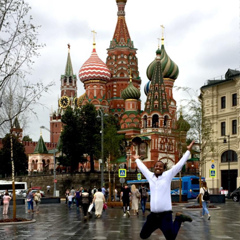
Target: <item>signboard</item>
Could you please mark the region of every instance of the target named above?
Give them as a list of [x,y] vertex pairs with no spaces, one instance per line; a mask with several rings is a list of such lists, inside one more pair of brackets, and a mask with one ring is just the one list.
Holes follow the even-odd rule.
[[211,178],[216,178],[216,169],[210,169],[209,172],[210,170],[209,174]]
[[212,163],[211,168],[214,169],[215,167],[214,163],[213,165]]
[[118,174],[119,172],[119,176],[120,178],[123,177],[127,177],[127,173],[126,169],[119,169]]
[[137,180],[141,180],[142,179],[141,174],[142,173],[138,173],[137,176]]

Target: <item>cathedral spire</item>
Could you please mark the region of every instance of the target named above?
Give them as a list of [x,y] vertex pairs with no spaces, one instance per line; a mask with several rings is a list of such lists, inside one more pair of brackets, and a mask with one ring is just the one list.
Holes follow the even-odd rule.
[[68,54],[66,66],[65,71],[65,75],[68,76],[72,76],[73,75],[73,71],[71,59],[70,54],[70,44],[67,44],[68,48]]
[[118,19],[117,24],[115,30],[112,41],[111,40],[110,48],[126,46],[133,48],[134,47],[130,37],[125,19],[125,7],[127,0],[116,0],[118,8],[118,13],[117,11]]
[[156,63],[152,70],[151,86],[147,94],[147,100],[145,106],[145,111],[149,113],[156,111],[160,112],[162,114],[169,111],[168,107],[168,103],[166,91],[164,82],[163,77],[161,63],[161,52],[159,48],[156,52]]
[[96,47],[95,34],[96,34],[98,33],[94,30],[90,31],[93,33],[93,49],[97,48]]

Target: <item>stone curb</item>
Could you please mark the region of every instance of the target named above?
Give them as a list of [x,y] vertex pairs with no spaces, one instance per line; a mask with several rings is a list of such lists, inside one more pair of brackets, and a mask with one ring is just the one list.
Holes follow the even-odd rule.
[[34,223],[37,221],[35,219],[31,219],[33,220],[29,220],[20,222],[0,222],[0,226],[3,225],[12,225],[25,224]]

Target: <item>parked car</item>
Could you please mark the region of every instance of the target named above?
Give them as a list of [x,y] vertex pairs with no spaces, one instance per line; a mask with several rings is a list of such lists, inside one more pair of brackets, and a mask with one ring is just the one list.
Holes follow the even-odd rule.
[[230,196],[231,197],[233,201],[238,202],[240,199],[240,187],[238,188],[231,193]]

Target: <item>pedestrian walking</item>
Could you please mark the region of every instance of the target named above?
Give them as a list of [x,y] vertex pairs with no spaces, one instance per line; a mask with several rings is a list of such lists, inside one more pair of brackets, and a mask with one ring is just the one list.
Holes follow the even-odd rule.
[[75,190],[73,186],[70,191],[70,193],[72,196],[72,204],[76,203],[75,202]]
[[139,201],[141,195],[139,191],[134,184],[131,187],[131,197],[132,207],[131,207],[133,211],[133,215],[137,215],[136,214],[138,215]]
[[202,205],[202,213],[201,218],[203,218],[205,214],[205,212],[208,216],[208,220],[210,220],[211,216],[209,213],[208,207],[207,206],[209,199],[209,195],[208,191],[207,184],[206,182],[201,182],[201,186],[199,195],[197,196],[197,200],[200,196],[201,197]]
[[34,201],[36,205],[36,213],[39,213],[39,207],[41,200],[41,194],[39,189],[34,195]]
[[65,193],[65,204],[69,203],[68,202],[68,197],[70,193],[69,189],[67,189]]
[[3,215],[7,215],[8,213],[9,203],[11,199],[10,195],[9,195],[8,191],[6,191],[3,197]]
[[139,191],[141,195],[141,207],[143,216],[145,216],[146,204],[146,203],[148,199],[148,189],[144,186],[146,185],[142,184],[140,189]]
[[121,199],[123,203],[123,211],[124,213],[123,215],[125,218],[126,214],[129,218],[130,216],[130,203],[131,191],[126,183],[123,189],[122,187],[121,194]]
[[27,197],[26,195],[28,207],[28,213],[32,212],[30,211],[34,212],[33,205],[34,198],[34,194],[32,192],[32,188],[29,188],[27,192]]
[[68,208],[71,209],[72,208],[73,198],[74,196],[70,193],[68,197]]
[[88,191],[85,187],[82,193],[82,206],[84,217],[84,221],[87,221],[88,207],[89,209],[90,200],[90,196]]
[[81,193],[78,187],[77,190],[75,192],[75,199],[77,210],[79,210],[79,207],[81,199],[82,191]]
[[168,171],[165,163],[159,160],[157,162],[154,168],[154,172],[149,171],[149,170],[139,158],[141,156],[137,155],[133,156],[136,161],[138,167],[149,183],[151,195],[150,204],[151,212],[148,216],[146,221],[144,224],[140,233],[140,238],[144,239],[148,238],[155,230],[159,228],[163,233],[167,240],[175,240],[182,223],[183,222],[187,221],[191,222],[192,220],[190,217],[179,212],[177,212],[173,223],[172,218],[172,212],[171,189],[171,181],[174,176],[180,171],[185,163],[188,159],[190,155],[190,151],[194,142],[193,140],[190,145],[187,147],[187,151],[177,164],[170,169]]
[[105,201],[105,198],[101,188],[99,188],[97,192],[94,194],[93,203],[94,201],[95,210],[95,214],[96,218],[100,218],[102,214],[103,209],[103,205]]

